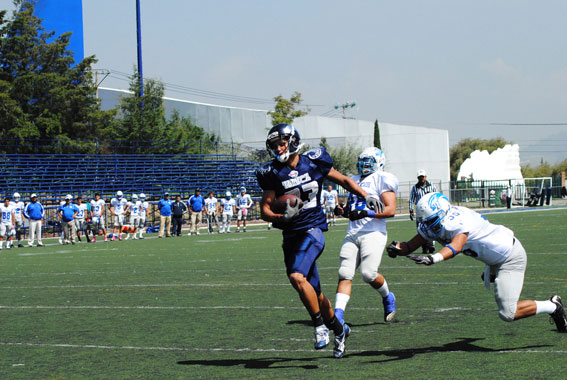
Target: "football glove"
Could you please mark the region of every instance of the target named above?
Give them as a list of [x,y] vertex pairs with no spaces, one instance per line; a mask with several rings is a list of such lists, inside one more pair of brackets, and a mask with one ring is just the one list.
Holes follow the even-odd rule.
[[346,218],[346,211],[344,208],[344,203],[340,203],[335,207],[334,211],[334,215],[339,216],[345,216]]
[[414,221],[415,217],[415,215],[413,210],[410,210],[409,214],[411,222],[412,221]]
[[[490,282],[493,283],[495,282],[496,276],[495,274],[491,273],[490,276]],[[484,271],[481,275],[481,278],[484,283],[485,280],[485,275]]]
[[288,223],[298,215],[300,211],[299,202],[296,202],[295,206],[290,206],[290,199],[287,199],[286,204],[286,208],[282,216],[282,220],[284,223]]
[[435,262],[433,262],[433,258],[429,255],[408,255],[407,257],[412,260],[417,264],[427,265],[431,265]]
[[395,258],[402,253],[402,249],[397,246],[400,243],[397,241],[393,241],[387,246],[386,250],[388,254],[389,257],[394,258]]
[[361,219],[368,217],[373,217],[377,214],[373,211],[369,210],[364,210],[356,209],[349,212],[349,218],[352,222],[353,221]]
[[380,199],[372,195],[367,195],[365,198],[365,202],[367,207],[377,213],[382,213],[384,208],[384,205]]

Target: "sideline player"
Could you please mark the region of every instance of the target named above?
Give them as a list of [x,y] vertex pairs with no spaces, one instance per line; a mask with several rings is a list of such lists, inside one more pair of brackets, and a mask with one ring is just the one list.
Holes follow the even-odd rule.
[[210,191],[207,198],[205,200],[205,208],[204,208],[207,219],[208,225],[208,233],[211,234],[213,233],[213,221],[216,223],[217,233],[220,233],[220,229],[218,217],[218,209],[219,211],[218,201],[216,197],[214,197],[214,192]]
[[143,234],[143,229],[145,226],[146,220],[149,216],[149,204],[146,200],[146,196],[145,193],[140,193],[139,197],[140,199],[139,223],[138,227],[139,231],[139,239],[144,239]]
[[99,229],[103,231],[105,241],[108,241],[107,232],[105,226],[105,220],[104,216],[105,210],[105,201],[101,198],[99,193],[95,193],[95,198],[91,202],[91,206],[92,224],[94,228],[93,232],[93,236],[92,243],[96,242],[96,234],[98,233]]
[[133,240],[138,240],[137,233],[137,229],[140,223],[139,218],[140,213],[141,203],[138,198],[138,194],[133,194],[130,201],[127,204],[127,211],[129,214],[129,219],[130,217],[129,223],[132,228],[128,228],[125,240],[128,240],[130,237],[130,233],[132,230],[134,234],[133,236]]
[[79,195],[77,198],[77,203],[76,205],[79,211],[77,215],[74,220],[75,228],[78,241],[81,241],[81,232],[84,231],[87,242],[90,242],[90,238],[86,229],[86,225],[85,220],[88,215],[88,206],[86,203],[82,203],[82,196]]
[[117,235],[119,240],[122,240],[122,233],[121,228],[124,223],[124,215],[126,208],[127,200],[123,196],[122,191],[117,191],[116,197],[111,199],[110,208],[111,212],[114,217],[114,222],[113,235],[111,239],[113,241],[115,241]]
[[[356,269],[360,266],[360,272],[364,281],[377,291],[381,296],[384,309],[384,322],[391,322],[394,318],[396,310],[394,293],[390,292],[385,278],[378,270],[387,241],[386,219],[395,216],[396,210],[396,195],[398,188],[398,180],[394,175],[383,171],[385,163],[385,155],[380,149],[373,147],[368,147],[358,156],[357,165],[359,175],[351,178],[357,183],[369,194],[382,200],[384,207],[382,213],[376,213],[366,207],[364,200],[350,193],[344,215],[350,219],[346,236],[343,241],[340,252],[339,279],[335,303],[335,315],[342,323],[344,313],[352,292],[352,282]],[[342,211],[339,205],[336,210]]]
[[15,228],[17,244],[18,247],[23,247],[21,240],[24,230],[23,211],[25,206],[23,201],[21,201],[19,192],[15,192],[13,195],[13,199],[10,203],[13,207],[15,219]]
[[236,232],[240,232],[240,225],[241,219],[243,222],[243,232],[246,232],[246,224],[248,209],[252,206],[253,202],[249,194],[246,194],[246,189],[243,185],[240,189],[240,193],[237,197],[236,206],[238,210],[237,219],[237,228]]
[[221,206],[220,204],[222,215],[222,228],[220,233],[230,233],[231,221],[233,216],[236,212],[235,201],[232,197],[231,191],[226,191],[225,198],[221,200]]
[[[283,230],[283,249],[288,278],[312,318],[315,330],[315,349],[322,349],[329,344],[329,329],[333,330],[335,337],[334,357],[339,358],[343,356],[345,348],[345,342],[350,333],[349,326],[340,322],[335,316],[330,302],[321,290],[316,261],[324,249],[325,240],[323,232],[327,230],[327,222],[321,207],[320,196],[322,182],[326,179],[342,186],[349,191],[365,199],[367,204],[373,209],[380,208],[379,200],[369,195],[355,182],[334,169],[331,157],[322,147],[308,151],[304,154],[298,154],[302,146],[299,133],[291,124],[278,124],[270,129],[266,142],[267,149],[274,160],[261,166],[256,172],[258,182],[263,191],[261,206],[262,219],[272,223],[275,227]],[[291,194],[300,197],[303,203],[302,209],[297,203],[293,208],[288,202],[283,214],[272,211],[272,206],[278,197],[285,194]]]
[[486,287],[490,289],[490,283],[494,278],[494,292],[500,319],[509,322],[543,313],[551,315],[559,332],[567,332],[567,321],[561,299],[557,294],[544,301],[519,300],[523,284],[527,261],[525,249],[511,230],[503,226],[492,224],[478,213],[465,207],[451,205],[448,199],[441,193],[430,193],[421,198],[417,205],[418,234],[406,242],[392,242],[387,248],[389,256],[408,255],[430,240],[436,240],[444,246],[440,251],[432,255],[413,255],[407,256],[418,264],[431,265],[451,258],[461,252],[487,264],[483,277]]
[[322,192],[323,196],[324,205],[327,217],[327,222],[329,223],[331,218],[332,225],[336,225],[336,217],[334,211],[335,208],[338,204],[338,195],[337,191],[333,189],[332,185],[328,185],[328,190]]
[[0,218],[1,216],[0,225],[0,250],[3,249],[4,239],[6,239],[6,249],[12,249],[12,240],[15,234],[15,218],[13,206],[10,203],[10,198],[6,196],[4,204],[0,205]]

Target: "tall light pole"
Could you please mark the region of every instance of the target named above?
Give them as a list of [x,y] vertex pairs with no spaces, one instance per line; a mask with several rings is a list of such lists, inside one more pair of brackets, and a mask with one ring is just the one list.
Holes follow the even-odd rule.
[[137,32],[137,55],[138,69],[138,73],[140,84],[140,97],[144,96],[143,95],[143,77],[142,58],[142,54],[141,31],[141,21],[140,4],[140,0],[136,0],[136,10]]

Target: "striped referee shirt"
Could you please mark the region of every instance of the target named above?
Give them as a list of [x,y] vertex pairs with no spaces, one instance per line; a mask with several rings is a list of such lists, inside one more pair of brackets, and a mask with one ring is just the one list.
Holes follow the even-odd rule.
[[436,187],[427,180],[422,186],[418,181],[412,188],[410,193],[409,206],[409,210],[412,211],[414,210],[415,206],[421,198],[425,195],[429,193],[436,192]]

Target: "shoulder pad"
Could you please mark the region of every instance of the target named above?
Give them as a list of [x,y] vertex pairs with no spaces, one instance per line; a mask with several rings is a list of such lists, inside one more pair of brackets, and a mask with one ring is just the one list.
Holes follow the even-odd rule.
[[268,162],[263,164],[258,168],[256,169],[256,173],[259,175],[264,175],[272,170],[272,163],[270,162]]
[[321,157],[325,152],[325,148],[323,147],[318,147],[309,150],[304,153],[303,154],[312,160],[315,160]]

